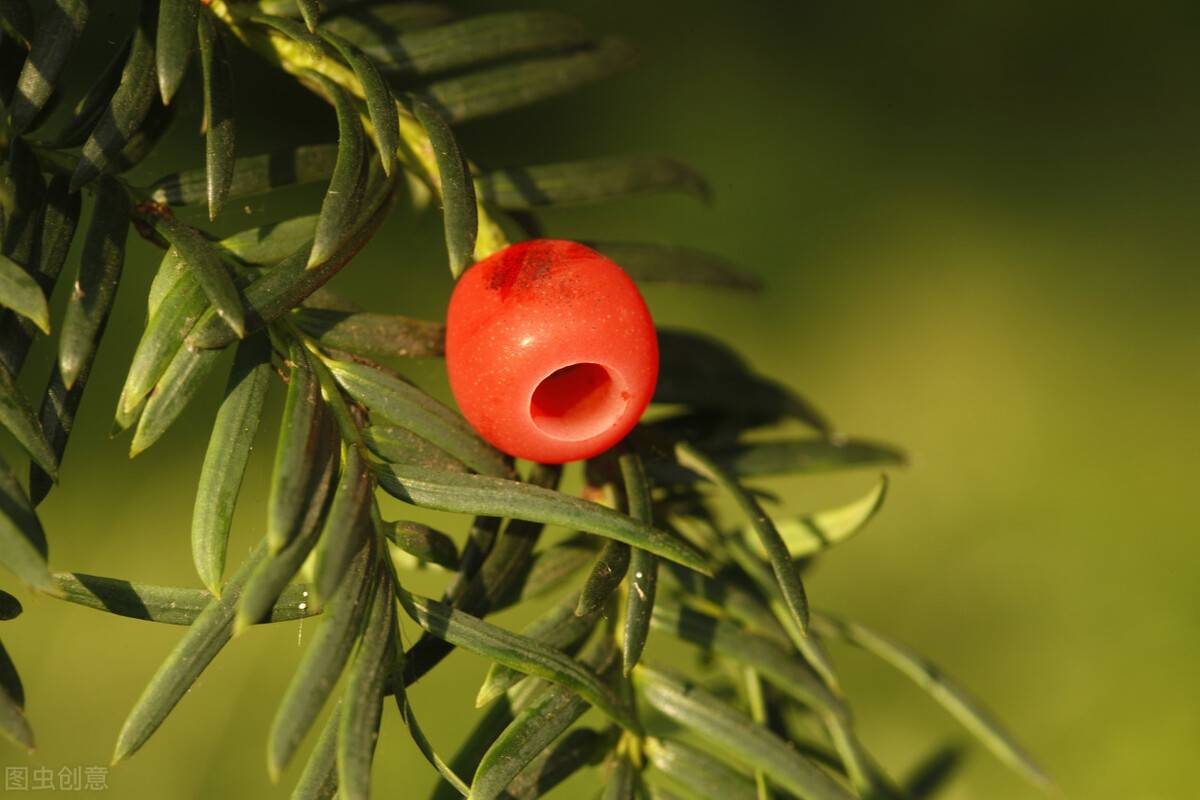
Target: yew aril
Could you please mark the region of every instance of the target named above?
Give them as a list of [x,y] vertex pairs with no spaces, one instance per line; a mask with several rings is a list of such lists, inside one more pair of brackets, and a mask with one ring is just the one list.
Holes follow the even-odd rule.
[[485,439],[509,455],[545,463],[559,463],[592,457],[614,446],[634,427],[653,395],[658,373],[657,337],[651,316],[634,282],[616,263],[581,244],[559,240],[534,240],[515,244],[472,266],[462,275],[452,295],[447,315],[446,362],[452,392],[464,416]]

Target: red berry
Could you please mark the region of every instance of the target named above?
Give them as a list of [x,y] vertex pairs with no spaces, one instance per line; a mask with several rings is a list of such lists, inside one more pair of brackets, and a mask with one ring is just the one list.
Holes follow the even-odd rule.
[[592,457],[612,447],[634,427],[653,395],[658,373],[657,337],[649,311],[632,279],[613,261],[578,243],[556,240],[534,240],[515,244],[472,266],[461,276],[450,301],[447,318],[446,361],[451,389],[464,416],[486,440],[509,455],[550,464]]

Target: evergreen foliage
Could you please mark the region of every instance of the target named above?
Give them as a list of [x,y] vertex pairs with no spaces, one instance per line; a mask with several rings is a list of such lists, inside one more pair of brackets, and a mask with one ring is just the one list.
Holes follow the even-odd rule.
[[[902,464],[903,454],[880,443],[838,436],[805,398],[754,370],[727,346],[703,336],[663,330],[659,408],[620,449],[587,463],[585,498],[560,492],[560,467],[517,464],[485,443],[459,416],[389,365],[442,354],[442,324],[355,308],[323,288],[410,197],[441,206],[451,274],[531,233],[532,209],[604,201],[639,192],[708,193],[694,169],[666,157],[589,158],[480,172],[455,141],[455,125],[574,90],[631,64],[629,44],[591,35],[577,21],[555,12],[499,11],[460,20],[438,3],[337,0],[142,0],[126,40],[56,130],[47,129],[62,72],[95,9],[88,0],[2,0],[0,70],[3,235],[0,250],[0,423],[30,457],[28,488],[0,462],[0,562],[12,577],[40,592],[101,611],[185,628],[119,732],[114,760],[129,758],[155,733],[219,651],[246,627],[321,615],[268,734],[269,771],[276,777],[295,756],[325,707],[335,705],[292,796],[366,798],[384,701],[393,698],[417,746],[443,778],[438,795],[535,798],[587,764],[606,763],[605,796],[765,797],[776,792],[814,799],[928,797],[945,783],[945,750],[910,783],[893,781],[862,744],[825,645],[839,640],[868,650],[916,681],[1002,760],[1047,788],[1042,772],[969,696],[924,660],[879,634],[811,606],[802,579],[814,560],[864,527],[884,502],[888,480],[844,507],[791,517],[749,483],[758,477]],[[165,251],[148,298],[148,317],[114,413],[117,430],[132,430],[132,455],[155,445],[208,380],[226,381],[197,486],[191,541],[200,589],[143,584],[54,570],[36,507],[51,490],[118,290],[130,229]],[[330,104],[337,141],[263,154],[238,149],[228,52],[246,47]],[[424,735],[405,691],[458,646],[494,661],[478,691],[479,727],[448,761]],[[226,565],[232,515],[266,397],[286,393],[262,542],[242,564]],[[637,279],[752,291],[758,284],[718,257],[678,245],[597,242]],[[174,212],[197,205],[214,221],[232,201],[304,182],[328,186],[318,209],[222,239]],[[171,125],[174,105],[195,85],[203,93],[205,164],[138,187],[126,177]],[[34,747],[18,671],[0,647],[0,730],[18,747]],[[675,637],[724,669],[686,677],[641,663],[647,636]],[[380,514],[379,490],[414,506],[463,514],[465,538]],[[41,397],[26,397],[16,382],[36,336],[54,336],[58,358]],[[486,621],[487,614],[552,593],[561,598],[519,634]],[[414,561],[447,569],[452,578],[437,600],[409,592],[402,574]],[[51,319],[48,299],[63,272],[75,284],[61,319]],[[406,649],[398,635],[401,616],[425,632]],[[211,374],[223,348],[237,349],[227,377]],[[547,524],[577,532],[553,544],[539,542]],[[0,591],[0,620],[20,614],[18,600]],[[75,236],[84,237],[78,264],[65,263]],[[601,712],[592,727],[577,724],[589,707]]]

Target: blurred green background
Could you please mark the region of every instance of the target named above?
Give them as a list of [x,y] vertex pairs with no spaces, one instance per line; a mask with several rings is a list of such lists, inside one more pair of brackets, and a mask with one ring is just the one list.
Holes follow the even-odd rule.
[[[1194,478],[1200,447],[1200,270],[1200,119],[1196,6],[1024,2],[799,4],[595,1],[562,3],[596,30],[632,38],[644,55],[638,69],[567,99],[463,128],[467,154],[487,167],[632,151],[670,152],[701,168],[716,190],[712,207],[663,196],[545,214],[547,232],[556,236],[688,243],[726,255],[769,283],[760,296],[655,288],[647,295],[659,323],[702,329],[736,344],[761,369],[805,392],[846,432],[894,441],[911,452],[912,465],[896,474],[887,506],[865,534],[824,559],[808,588],[815,603],[887,631],[925,653],[987,701],[1073,798],[1176,798],[1195,793],[1188,765],[1200,744],[1200,577]],[[158,447],[129,463],[126,439],[108,439],[112,409],[143,318],[145,291],[157,262],[154,250],[134,237],[120,299],[63,470],[63,485],[42,505],[53,567],[194,586],[188,539],[193,490],[221,377]],[[106,765],[121,721],[181,630],[120,619],[20,593],[27,613],[2,630],[24,678],[39,749],[28,761],[4,747],[0,763],[51,766]],[[108,773],[110,797],[286,797],[299,770],[274,787],[265,778],[265,737],[276,702],[315,624],[256,629],[228,647],[140,754]],[[449,291],[437,213],[399,212],[335,286],[379,309],[439,317]],[[835,649],[866,743],[899,775],[935,746],[967,737],[914,687],[858,652]],[[333,122],[316,101],[246,59],[239,62],[242,153],[330,137]],[[461,653],[417,688],[414,705],[432,739],[448,754],[472,720],[471,700],[486,664]],[[424,797],[433,778],[388,708],[377,761],[378,796]],[[1023,798],[1035,793],[975,745],[949,798]],[[796,511],[856,496],[875,479],[863,473],[778,484]],[[200,163],[194,91],[175,135],[137,174],[148,180],[178,161]],[[253,463],[238,518],[234,554],[261,535],[268,459]],[[319,189],[256,200],[224,225],[230,230],[280,218],[319,196]],[[51,351],[43,342],[23,376],[31,391],[41,390]],[[576,796],[592,796],[597,776],[573,783]],[[436,366],[416,374],[441,388]],[[263,431],[274,434],[279,392]]]

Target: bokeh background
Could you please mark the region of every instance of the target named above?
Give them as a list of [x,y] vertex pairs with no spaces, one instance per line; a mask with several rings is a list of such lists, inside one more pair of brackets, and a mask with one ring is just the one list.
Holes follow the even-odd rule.
[[[635,150],[678,154],[710,177],[715,203],[661,195],[545,214],[546,232],[564,237],[682,242],[720,252],[762,278],[770,288],[757,296],[656,287],[647,296],[660,323],[704,330],[734,343],[759,368],[802,390],[848,432],[884,439],[907,448],[912,464],[895,474],[887,506],[865,533],[824,560],[808,586],[814,602],[887,631],[925,653],[987,701],[1073,798],[1179,798],[1195,792],[1191,763],[1200,744],[1200,578],[1195,478],[1200,446],[1200,198],[1199,11],[1190,3],[1096,4],[1029,2],[811,4],[582,0],[560,3],[597,31],[629,37],[643,53],[638,69],[571,97],[463,128],[464,148],[481,165],[508,166]],[[122,294],[67,457],[62,486],[42,505],[54,567],[194,586],[188,541],[192,494],[221,377],[159,446],[130,463],[127,440],[108,437],[112,409],[143,319],[145,291],[158,259],[151,247],[132,238]],[[273,787],[265,774],[265,736],[277,701],[315,623],[256,629],[227,648],[143,751],[108,774],[110,797],[286,798],[298,768]],[[121,721],[181,630],[124,620],[20,593],[27,612],[2,631],[24,677],[40,750],[27,760],[4,747],[0,763],[53,767],[107,764]],[[439,317],[449,292],[437,212],[400,212],[334,285],[380,310]],[[857,651],[835,650],[868,745],[900,775],[935,746],[967,737],[914,687]],[[247,58],[239,60],[242,153],[329,138],[334,124],[316,101]],[[439,749],[449,752],[473,718],[470,701],[486,664],[461,653],[415,691],[414,704]],[[433,779],[388,708],[375,772],[380,796],[424,797]],[[972,744],[951,798],[1024,798],[1036,794]],[[782,483],[789,506],[802,511],[866,491],[874,474]],[[200,163],[194,85],[175,136],[136,174],[148,181],[177,162]],[[237,523],[234,552],[260,536],[269,460],[253,461]],[[223,224],[230,230],[280,218],[319,198],[318,188],[255,200]],[[23,377],[32,392],[41,390],[51,352],[42,344]],[[573,782],[566,795],[592,796],[596,773]],[[426,365],[416,376],[443,391],[438,368]],[[280,403],[277,392],[264,431],[273,436]],[[91,53],[113,46],[96,34]]]

